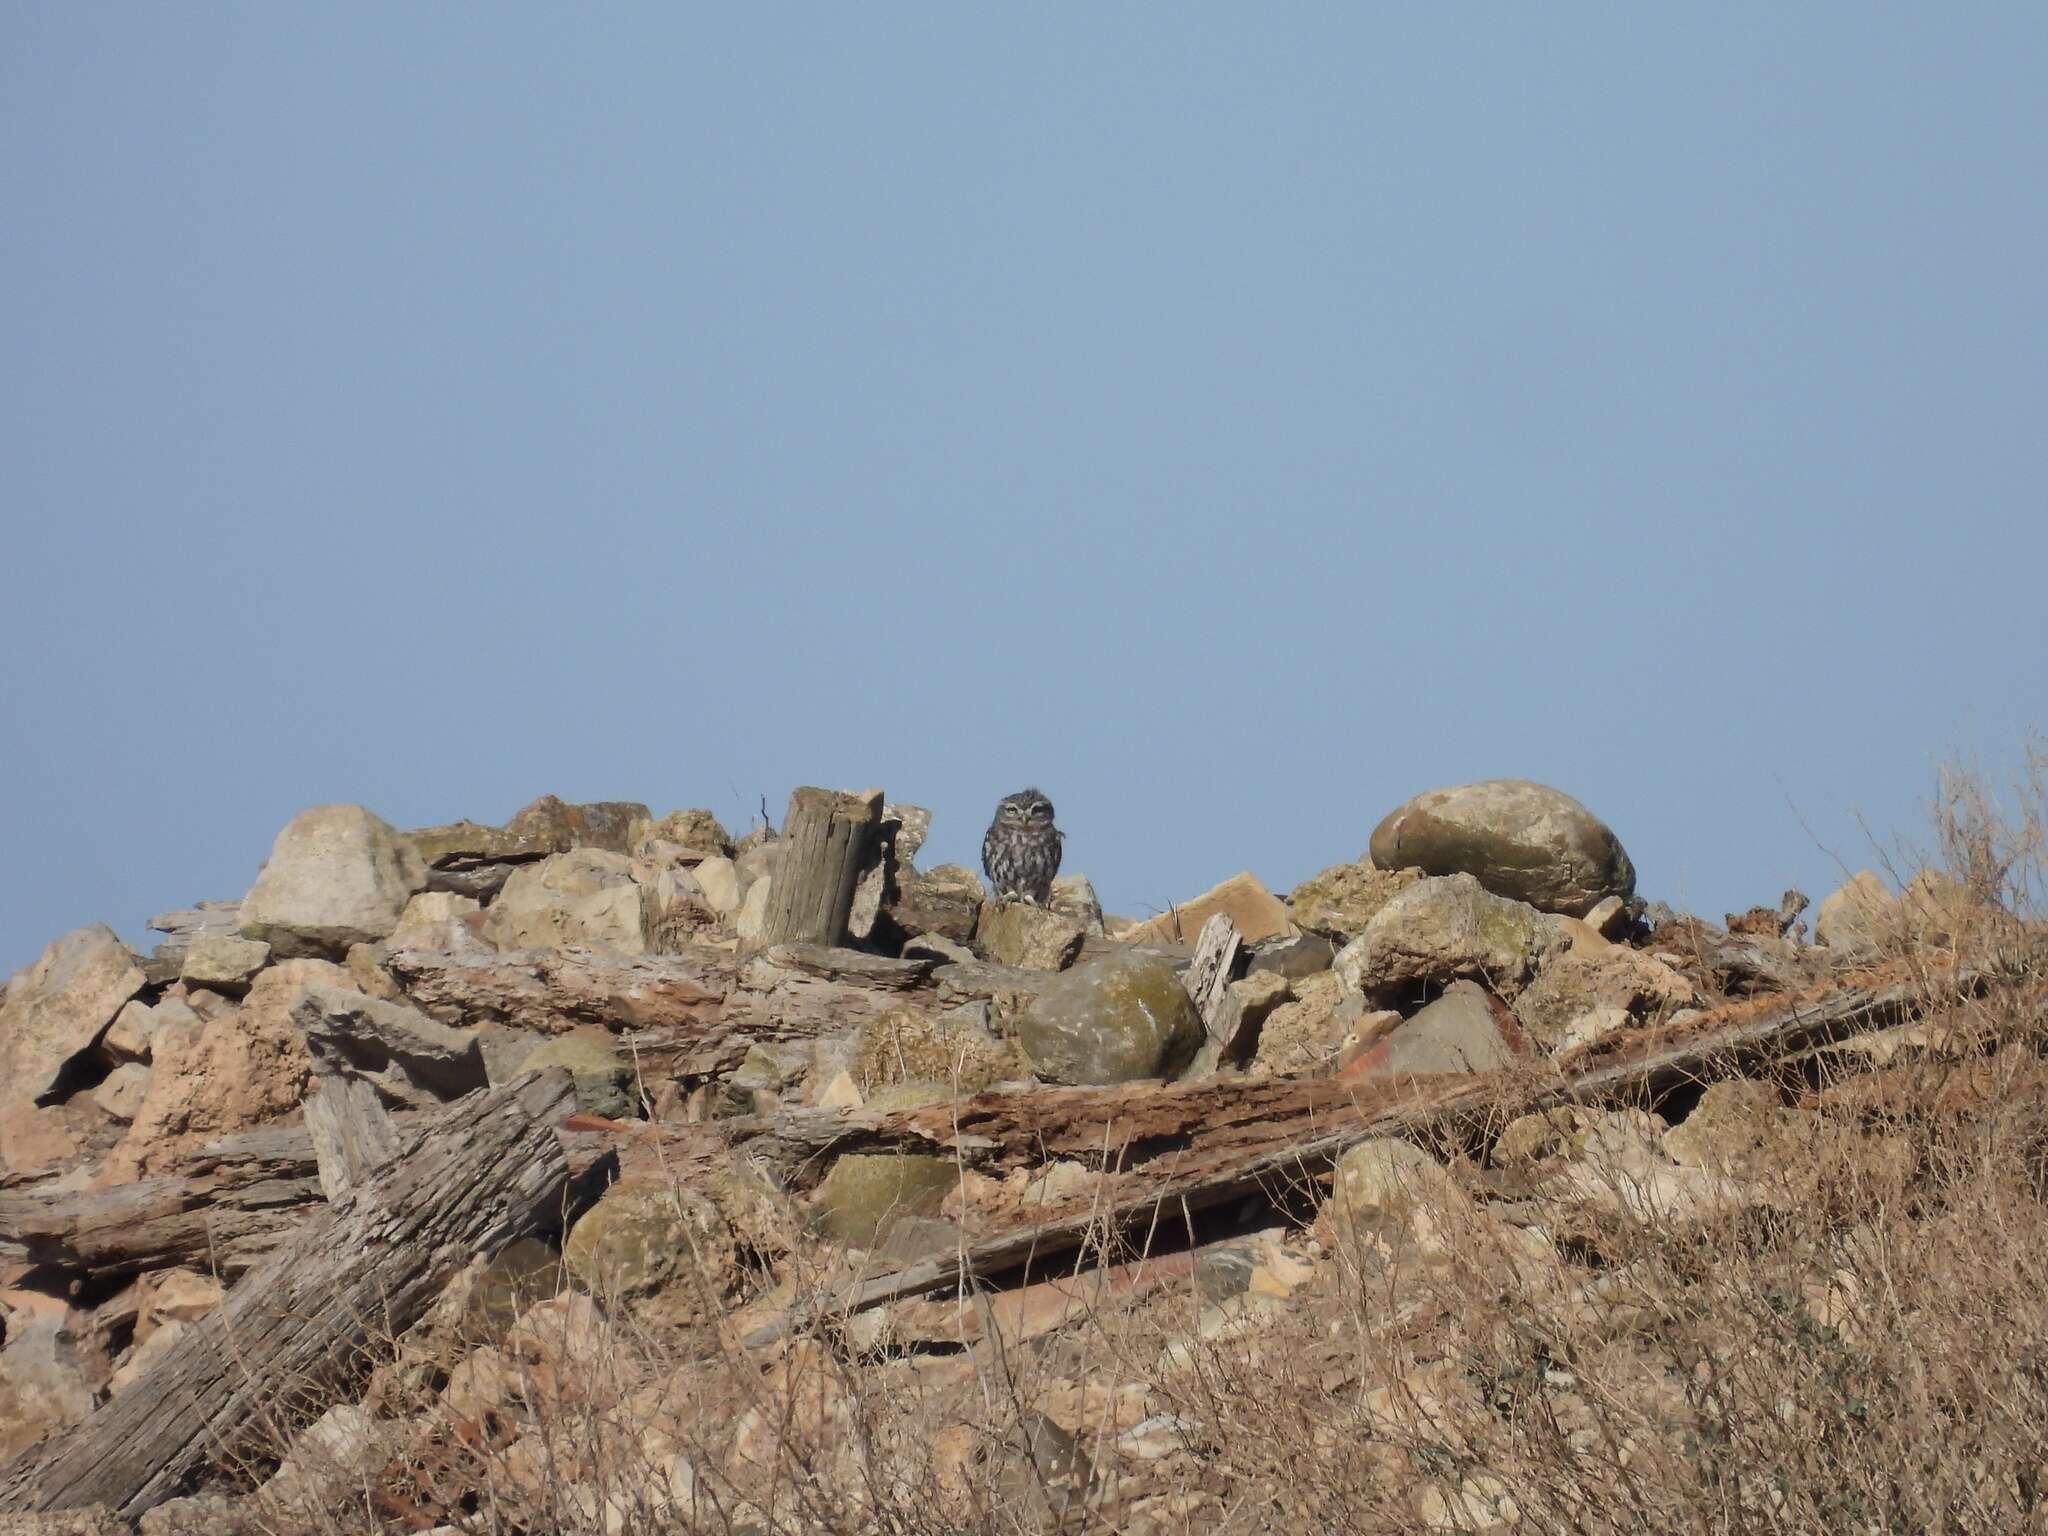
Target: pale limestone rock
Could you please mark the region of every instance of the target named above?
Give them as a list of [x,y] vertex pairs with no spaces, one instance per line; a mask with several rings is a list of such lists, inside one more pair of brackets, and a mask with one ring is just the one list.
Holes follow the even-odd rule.
[[1901,932],[1900,904],[1877,874],[1867,869],[1859,872],[1823,900],[1815,916],[1816,941],[1837,954],[1865,955],[1873,953]]
[[625,855],[586,847],[553,856],[515,871],[488,911],[484,925],[485,937],[501,949],[544,948],[578,945],[630,955],[653,952],[653,895],[631,878],[631,861]]
[[723,919],[731,920],[740,911],[741,899],[737,868],[732,858],[720,855],[705,859],[696,865],[693,872],[698,886],[711,908]]
[[314,807],[297,815],[277,836],[271,856],[242,905],[239,923],[243,936],[268,942],[277,957],[341,958],[353,943],[381,940],[395,928],[410,896],[426,884],[426,865],[411,842],[360,805],[341,804]]
[[203,933],[194,937],[188,946],[180,970],[180,979],[189,985],[202,986],[237,996],[246,990],[251,980],[270,960],[271,946],[263,941],[225,933]]
[[1071,964],[1081,949],[1086,934],[1082,923],[1076,918],[1022,901],[1007,901],[983,905],[977,925],[974,945],[988,959],[997,964],[1055,972]]
[[1564,948],[1564,939],[1554,922],[1524,903],[1491,894],[1469,873],[1423,880],[1392,897],[1371,920],[1363,933],[1337,954],[1334,969],[1349,988],[1373,997],[1419,983],[1440,985],[1459,977],[1479,980],[1505,995],[1512,995],[1548,955]]
[[1104,933],[1102,908],[1091,881],[1085,874],[1076,873],[1057,876],[1053,881],[1049,905],[1051,910],[1079,922],[1084,933],[1092,937],[1102,937]]
[[477,950],[490,948],[482,939],[477,915],[483,910],[477,898],[449,891],[431,890],[412,895],[387,943],[389,949]]
[[0,1084],[9,1095],[39,1100],[53,1093],[69,1064],[92,1049],[122,1008],[144,986],[144,972],[138,960],[105,924],[95,924],[69,932],[51,943],[36,962],[11,977],[0,1012]]

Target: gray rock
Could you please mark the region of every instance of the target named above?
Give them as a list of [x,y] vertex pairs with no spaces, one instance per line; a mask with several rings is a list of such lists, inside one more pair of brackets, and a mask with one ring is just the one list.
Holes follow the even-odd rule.
[[1503,779],[1426,791],[1390,813],[1372,833],[1370,848],[1373,864],[1388,871],[1417,865],[1430,875],[1472,874],[1491,892],[1552,912],[1581,917],[1608,896],[1633,897],[1636,871],[1616,835],[1578,801],[1555,789],[1529,781]]
[[425,886],[425,866],[413,845],[380,819],[358,805],[315,806],[294,818],[277,836],[270,859],[241,905],[239,924],[243,936],[268,942],[275,957],[342,958],[353,943],[381,940],[395,929],[411,895]]
[[246,991],[252,978],[269,962],[271,951],[268,943],[227,933],[207,932],[195,936],[187,948],[180,969],[180,980],[232,995]]
[[885,826],[892,822],[898,823],[894,836],[894,853],[900,868],[909,868],[927,838],[933,815],[928,808],[907,804],[887,803],[883,810],[883,822]]
[[1462,980],[1350,1062],[1339,1074],[1347,1079],[1387,1076],[1482,1072],[1505,1068],[1521,1054],[1511,1026],[1502,1024],[1484,990],[1475,983]]
[[517,870],[486,914],[483,937],[501,949],[579,945],[633,956],[654,952],[654,895],[631,878],[631,861],[620,853],[586,848],[555,855]]
[[1227,984],[1207,1033],[1207,1038],[1184,1075],[1191,1078],[1205,1075],[1225,1066],[1241,1066],[1254,1055],[1265,1021],[1292,998],[1289,981],[1272,971],[1261,971]]
[[1047,979],[1017,1022],[1016,1038],[1041,1078],[1063,1084],[1103,1084],[1175,1075],[1191,1061],[1206,1037],[1200,1017],[1172,965],[1147,955],[1108,955]]
[[1376,997],[1419,983],[1438,985],[1459,977],[1480,979],[1511,996],[1548,955],[1562,949],[1566,941],[1561,924],[1521,902],[1491,894],[1469,873],[1422,880],[1399,893],[1377,912],[1362,934],[1337,954],[1333,967],[1349,988]]
[[1103,937],[1105,932],[1102,908],[1092,883],[1086,875],[1076,873],[1058,876],[1053,881],[1049,905],[1051,910],[1073,919],[1080,924],[1084,933],[1092,937]]
[[586,1026],[549,1040],[524,1058],[518,1070],[525,1072],[560,1067],[570,1072],[580,1112],[612,1120],[622,1120],[636,1116],[638,1104],[635,1071],[608,1031],[596,1026]]
[[303,1033],[315,1059],[335,1062],[370,1080],[389,1101],[407,1107],[425,1107],[488,1085],[476,1034],[439,1023],[410,1005],[376,999],[350,989],[322,984],[306,985],[291,1005],[291,1022]]
[[1250,947],[1246,974],[1272,973],[1291,981],[1302,980],[1332,968],[1337,948],[1328,937],[1316,932],[1305,932],[1294,936],[1270,939]]
[[906,872],[884,909],[893,927],[903,935],[936,934],[958,944],[971,942],[986,892],[979,877],[962,865],[945,864],[922,873]]
[[149,985],[164,985],[177,979],[191,941],[203,933],[236,934],[239,930],[241,901],[199,901],[191,907],[159,914],[149,919],[148,928],[168,935],[143,963]]
[[1550,961],[1536,980],[1516,999],[1513,1011],[1533,1039],[1554,1050],[1613,1032],[1613,1014],[1602,1014],[1597,1021],[1580,1023],[1584,1016],[1603,1009],[1619,1009],[1625,1019],[1658,1024],[1678,1009],[1698,1001],[1694,988],[1679,973],[1650,956],[1620,945],[1596,949],[1584,944]]
[[122,1008],[145,985],[141,963],[106,925],[96,923],[63,935],[48,946],[38,960],[11,978],[0,1013],[0,1082],[8,1096],[39,1100],[53,1093],[69,1063],[91,1050]]

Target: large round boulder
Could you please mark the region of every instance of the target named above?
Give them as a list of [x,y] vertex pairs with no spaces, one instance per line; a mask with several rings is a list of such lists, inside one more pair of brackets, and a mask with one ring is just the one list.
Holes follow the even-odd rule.
[[426,885],[426,866],[412,842],[360,805],[338,804],[313,807],[299,814],[277,836],[270,857],[241,905],[238,928],[243,937],[269,943],[273,956],[341,959],[354,943],[380,941],[396,928],[410,897]]
[[1490,891],[1547,911],[1580,918],[1606,897],[1632,898],[1635,887],[1635,868],[1615,834],[1578,801],[1553,788],[1525,780],[1491,780],[1421,793],[1389,814],[1371,833],[1370,852],[1373,863],[1384,871],[1416,866],[1431,875],[1472,874]]
[[1155,956],[1133,953],[1108,955],[1053,977],[1018,1020],[1015,1037],[1040,1077],[1050,1082],[1079,1085],[1104,1084],[1176,1075],[1191,1060],[1206,1036],[1200,1017],[1172,965]]

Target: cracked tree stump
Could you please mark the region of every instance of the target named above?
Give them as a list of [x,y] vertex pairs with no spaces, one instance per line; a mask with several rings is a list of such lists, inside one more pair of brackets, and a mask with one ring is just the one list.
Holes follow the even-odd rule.
[[803,943],[837,946],[845,944],[854,892],[863,869],[872,862],[884,797],[879,789],[856,794],[805,787],[793,792],[783,828],[781,857],[768,891],[762,938],[765,943]]

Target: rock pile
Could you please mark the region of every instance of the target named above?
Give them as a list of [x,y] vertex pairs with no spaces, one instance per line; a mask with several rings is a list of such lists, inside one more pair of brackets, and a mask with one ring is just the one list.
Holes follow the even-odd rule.
[[[1960,889],[1924,875],[1897,898],[1866,872],[1823,902],[1810,946],[1791,902],[1719,926],[1644,905],[1620,839],[1575,800],[1537,784],[1495,781],[1420,794],[1379,822],[1365,859],[1328,868],[1282,898],[1244,872],[1144,923],[1103,914],[1086,877],[1062,877],[1048,906],[991,902],[972,870],[916,865],[930,813],[870,795],[827,797],[844,833],[807,843],[763,827],[737,840],[707,811],[539,799],[506,822],[400,831],[357,805],[316,806],[291,821],[249,892],[154,918],[163,941],[145,957],[100,925],[63,935],[8,984],[0,1008],[0,1455],[21,1455],[0,1507],[46,1505],[51,1435],[87,1433],[129,1394],[148,1393],[237,1287],[286,1284],[298,1236],[332,1214],[369,1211],[455,1110],[557,1080],[578,1114],[559,1125],[566,1221],[536,1240],[511,1223],[397,1327],[407,1342],[303,1435],[275,1477],[299,1497],[324,1459],[374,1483],[443,1429],[391,1409],[423,1380],[467,1421],[516,1423],[547,1392],[590,1391],[575,1342],[605,1320],[746,1341],[785,1398],[818,1322],[801,1289],[823,1275],[867,1346],[1049,1335],[1099,1300],[1174,1282],[1174,1263],[1149,1260],[962,1300],[949,1280],[1079,1245],[1094,1218],[1237,1199],[1290,1157],[1335,1163],[1323,1226],[1430,1253],[1475,1238],[1513,1263],[1557,1262],[1549,1238],[1500,1223],[1386,1112],[1357,1107],[1369,1085],[1456,1095],[1488,1073],[1552,1084],[1763,998],[1840,994],[1843,1019],[1879,1016],[1853,972],[1904,939],[1941,942],[1987,919]],[[1715,1091],[1678,1127],[1637,1113],[1555,1106],[1508,1125],[1493,1154],[1583,1201],[1610,1198],[1624,1166],[1636,1211],[1707,1210],[1758,1171],[1756,1148],[1804,1133],[1750,1086]],[[1206,1299],[1203,1330],[1286,1300],[1316,1268],[1312,1240],[1273,1211],[1257,1231],[1194,1245],[1178,1262]],[[1195,1455],[1199,1427],[1159,1415],[1142,1387],[1108,1406],[1106,1458],[1128,1469]],[[973,1452],[1028,1461],[1095,1414],[1069,1404],[1016,1445]],[[670,1493],[686,1501],[710,1470],[675,1450],[655,1455]],[[520,1265],[561,1293],[480,1300]],[[733,1479],[767,1432],[755,1416],[729,1428]],[[95,1498],[132,1516],[159,1493],[95,1483]],[[452,1373],[405,1365],[460,1335],[467,1350]],[[1065,1452],[1057,1482],[1079,1495],[1100,1482]],[[245,1427],[192,1408],[223,1443]],[[779,938],[799,912],[824,938]]]

